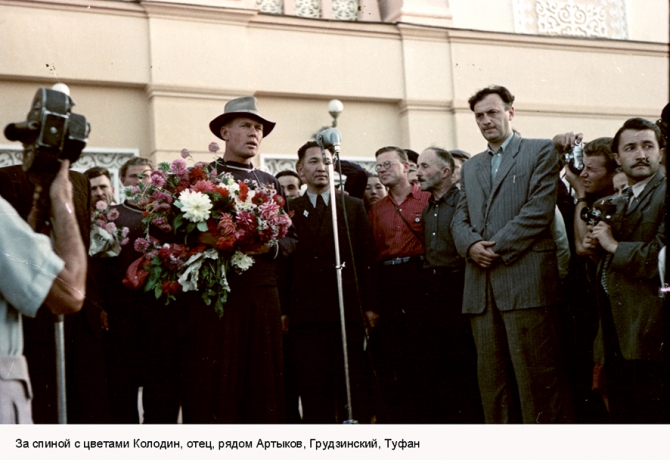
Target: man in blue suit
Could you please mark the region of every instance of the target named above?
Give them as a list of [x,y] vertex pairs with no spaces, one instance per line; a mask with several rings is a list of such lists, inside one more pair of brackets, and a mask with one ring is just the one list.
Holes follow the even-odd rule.
[[511,122],[514,117],[514,96],[503,86],[490,86],[477,92],[469,101],[478,126],[488,145],[485,151],[463,164],[461,175],[461,197],[451,226],[457,250],[466,260],[463,313],[470,315],[478,356],[478,379],[487,423],[552,423],[569,420],[566,394],[557,357],[558,347],[557,320],[554,306],[560,302],[556,249],[551,230],[556,200],[559,165],[551,140],[523,139],[512,131]]

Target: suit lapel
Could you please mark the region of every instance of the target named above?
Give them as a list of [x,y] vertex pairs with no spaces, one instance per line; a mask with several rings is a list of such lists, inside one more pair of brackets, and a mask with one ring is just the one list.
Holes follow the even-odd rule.
[[491,193],[491,156],[485,151],[478,155],[483,159],[476,165],[475,177],[476,176],[479,183],[485,199],[488,199]]
[[626,216],[623,217],[625,223],[620,230],[621,234],[619,239],[625,239],[637,229],[637,222],[642,220],[642,209],[650,199],[657,187],[662,183],[664,176],[658,171],[655,176],[645,187],[639,197],[635,199],[630,203],[626,212]]
[[[306,194],[301,197],[294,200],[291,204],[295,208],[294,221],[296,221],[296,226],[300,232],[307,232],[314,237],[318,232],[313,223],[314,219],[315,210],[310,201],[308,196]],[[298,235],[299,239],[300,235]]]

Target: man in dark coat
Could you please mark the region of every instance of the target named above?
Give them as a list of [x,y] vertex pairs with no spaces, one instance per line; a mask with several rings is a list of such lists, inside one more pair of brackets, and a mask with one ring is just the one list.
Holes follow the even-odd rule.
[[594,346],[597,361],[604,364],[606,390],[612,421],[618,423],[668,423],[668,389],[667,312],[659,295],[658,253],[665,244],[665,215],[666,179],[658,169],[664,152],[660,129],[650,121],[633,117],[625,122],[612,140],[612,151],[631,185],[616,202],[618,207],[610,224],[600,221],[585,237],[584,247],[604,255],[599,266],[601,330]]
[[[321,150],[315,142],[308,142],[299,149],[297,170],[308,189],[303,196],[292,201],[293,221],[300,242],[291,260],[291,280],[290,299],[288,303],[289,337],[296,367],[305,423],[340,423],[348,419],[341,319],[337,283],[332,211],[328,171]],[[374,239],[363,203],[360,199],[338,194],[336,201],[338,236],[342,268],[342,280],[353,417],[360,422],[370,421],[369,396],[370,372],[364,353],[364,322],[373,325],[376,317],[376,253]],[[347,237],[347,230],[351,238],[351,246]],[[345,224],[345,213],[349,228]],[[359,278],[356,282],[354,270]]]
[[[242,274],[236,275],[231,271],[228,279],[231,290],[224,306],[224,314],[221,319],[211,306],[203,305],[198,293],[186,295],[184,301],[188,314],[184,341],[183,366],[183,416],[186,423],[280,423],[284,420],[283,394],[281,313],[277,286],[276,259],[289,256],[295,246],[296,240],[290,232],[277,246],[260,251],[254,255],[254,264]],[[210,128],[215,135],[226,142],[224,155],[213,164],[219,173],[228,172],[237,180],[249,180],[271,185],[281,194],[281,186],[274,176],[254,168],[251,160],[257,153],[262,139],[272,131],[275,124],[260,115],[255,97],[241,97],[227,103],[223,114],[211,121]]]

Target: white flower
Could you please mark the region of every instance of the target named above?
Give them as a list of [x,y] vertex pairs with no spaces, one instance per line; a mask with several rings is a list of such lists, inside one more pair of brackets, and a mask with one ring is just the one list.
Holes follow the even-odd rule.
[[242,253],[237,250],[232,256],[230,261],[232,265],[236,267],[241,271],[245,271],[253,265],[254,261],[252,257]]
[[181,192],[179,196],[179,201],[181,205],[181,210],[184,214],[184,217],[192,222],[199,222],[207,220],[210,216],[210,211],[213,206],[209,197],[201,192],[193,192],[187,189]]

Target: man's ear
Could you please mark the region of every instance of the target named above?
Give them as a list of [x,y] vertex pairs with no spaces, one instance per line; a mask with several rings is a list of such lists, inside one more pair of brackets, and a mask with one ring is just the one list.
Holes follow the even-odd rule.
[[220,130],[221,137],[225,142],[227,139],[227,126],[223,125]]
[[510,107],[508,111],[509,113],[509,120],[512,121],[514,117],[515,111],[513,106],[511,107]]
[[620,158],[618,153],[614,152],[612,152],[615,160],[618,165],[621,166],[621,163]]

